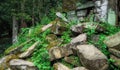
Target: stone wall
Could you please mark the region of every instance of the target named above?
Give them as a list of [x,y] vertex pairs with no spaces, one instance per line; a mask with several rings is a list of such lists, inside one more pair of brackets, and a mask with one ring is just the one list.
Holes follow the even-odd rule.
[[[120,15],[119,11],[120,9],[119,10],[120,5],[119,5],[120,1],[118,0],[112,1],[114,0],[108,0],[110,1],[106,0],[87,0],[83,2],[82,2],[78,0],[73,1],[71,0],[69,1],[63,0],[64,4],[63,2],[63,8],[64,10],[62,11],[67,12],[67,16],[69,20],[69,21],[73,19],[75,20],[76,18],[76,20],[79,19],[81,21],[85,19],[83,18],[90,17],[91,13],[92,14],[94,15],[93,19],[94,19],[93,21],[107,22],[112,25],[118,25],[118,18]],[[66,2],[68,3],[65,3]],[[119,16],[118,15],[119,13]]]

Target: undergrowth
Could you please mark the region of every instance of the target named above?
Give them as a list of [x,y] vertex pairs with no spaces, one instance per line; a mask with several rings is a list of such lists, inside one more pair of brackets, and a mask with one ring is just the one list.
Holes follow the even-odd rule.
[[[26,45],[24,46],[22,50],[26,50],[30,46],[36,41],[39,41],[40,42],[35,49],[33,55],[32,53],[32,57],[30,59],[35,65],[36,66],[40,69],[38,70],[53,70],[52,66],[51,66],[49,58],[48,51],[47,47],[49,43],[48,42],[46,39],[46,36],[50,34],[51,34],[51,30],[49,29],[47,29],[47,30],[43,32],[41,31],[41,27],[50,22],[52,20],[49,17],[45,16],[37,26],[29,28],[26,28],[22,29],[21,33],[19,34],[18,43],[17,43],[14,45],[13,46],[17,47],[19,45],[23,42],[27,41],[27,40],[32,38],[35,41],[32,41]],[[103,42],[106,37],[110,35],[114,34],[119,31],[120,31],[120,28],[115,27],[110,25],[106,23],[101,23],[100,25],[104,27],[105,27],[106,30],[104,32],[100,33],[99,34],[96,30],[92,29],[88,29],[84,30],[84,33],[87,33],[88,41],[89,44],[93,44],[97,46],[97,48],[98,48],[109,58],[110,53],[109,52],[107,47]],[[69,36],[73,33],[70,30],[70,28],[71,26],[76,24],[78,22],[76,21],[72,22],[71,21],[68,25],[67,23],[67,28],[68,30],[64,32],[63,33],[61,37],[60,37],[63,41],[61,45],[62,47],[65,44],[70,42],[71,41],[71,37]],[[116,67],[111,63],[115,60],[109,59],[108,61],[110,66],[110,70],[118,70],[118,68],[114,68]],[[92,35],[95,35],[93,34],[98,34],[99,36],[99,40],[96,42],[91,40]],[[72,65],[71,67],[73,67]],[[53,18],[52,19],[53,21]]]
[[[88,37],[88,42],[89,44],[93,44],[99,49],[108,57],[109,69],[110,70],[119,70],[120,68],[117,67],[112,63],[116,60],[110,58],[110,52],[109,52],[107,47],[105,43],[103,41],[107,38],[105,37],[110,36],[120,31],[120,27],[116,27],[108,24],[109,23],[101,23],[103,24],[99,24],[104,27],[105,27],[105,31],[100,33],[93,29],[88,29],[84,31],[87,33]],[[90,38],[94,35],[96,35],[94,34],[99,35],[99,40],[97,41],[90,40],[92,39]]]

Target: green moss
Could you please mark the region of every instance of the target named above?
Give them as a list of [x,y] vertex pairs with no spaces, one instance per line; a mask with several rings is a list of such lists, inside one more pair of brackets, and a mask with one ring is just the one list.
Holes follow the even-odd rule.
[[7,54],[11,52],[11,50],[14,50],[18,44],[16,44],[11,46],[5,50],[4,54]]

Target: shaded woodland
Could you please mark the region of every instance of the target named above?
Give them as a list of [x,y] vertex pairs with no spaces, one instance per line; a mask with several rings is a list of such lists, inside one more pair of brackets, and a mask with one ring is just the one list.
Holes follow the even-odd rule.
[[20,1],[14,0],[4,0],[0,1],[0,49],[0,70],[120,70],[120,1],[118,0],[18,0]]

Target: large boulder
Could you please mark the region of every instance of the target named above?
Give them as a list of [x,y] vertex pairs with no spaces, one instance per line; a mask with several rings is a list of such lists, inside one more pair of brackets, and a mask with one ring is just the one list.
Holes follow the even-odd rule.
[[56,63],[53,65],[54,69],[55,70],[71,70],[71,69],[61,63]]
[[110,52],[114,55],[120,58],[120,51],[116,49],[110,48],[109,51]]
[[92,70],[107,70],[108,69],[108,65],[107,58],[103,53],[94,46],[92,45],[77,45],[78,56],[79,56],[81,62],[87,69]]
[[56,35],[62,35],[65,30],[66,32],[67,28],[66,26],[68,25],[66,25],[67,23],[63,21],[61,21],[61,20],[56,18],[53,22],[52,24],[53,24],[50,28],[52,33]]
[[117,57],[113,55],[110,55],[110,58],[114,60],[114,65],[118,66],[120,69],[120,58]]
[[[74,10],[67,12],[67,17],[68,21],[73,22],[78,21],[77,20],[77,18],[76,11]],[[74,20],[75,21],[73,21],[73,20]]]
[[69,57],[65,57],[64,60],[66,62],[74,66],[81,66],[81,64],[78,57],[74,56],[67,56]]
[[6,62],[6,57],[4,57],[0,59],[0,69],[3,70],[7,69],[8,67],[7,63]]
[[7,70],[5,69],[9,68],[9,62],[11,59],[15,59],[18,58],[16,55],[12,54],[10,55],[8,55],[0,59],[0,70]]
[[110,52],[115,55],[115,56],[120,57],[120,32],[117,33],[111,36],[108,36],[104,41],[104,42],[108,47]]
[[59,47],[54,47],[49,50],[50,60],[52,61],[56,59],[59,59],[63,57],[68,56],[72,54],[73,54],[73,53],[70,47],[68,46],[70,45],[65,45],[67,46]]
[[76,34],[80,34],[83,33],[84,27],[80,25],[72,25],[74,26],[70,26],[72,27],[70,28],[72,32]]
[[[71,28],[71,30],[74,32],[78,32],[76,33],[80,32],[79,33],[83,31],[81,30],[88,29],[93,29],[98,32],[104,32],[105,31],[105,27],[104,27],[97,23],[93,22],[83,22],[85,23],[80,23],[76,25],[73,25]],[[72,30],[72,28],[73,28],[73,29]]]
[[120,32],[117,33],[111,36],[108,36],[104,41],[105,44],[110,48],[120,47],[117,45],[120,45]]
[[19,56],[19,58],[26,58],[30,56],[34,51],[35,47],[39,44],[39,41],[36,42],[31,46],[24,52],[17,56]]
[[73,70],[89,70],[84,67],[77,67],[72,69]]
[[87,38],[87,36],[84,32],[84,34],[81,34],[76,37],[72,39],[70,43],[73,44],[81,43],[82,42],[86,42]]
[[10,61],[9,64],[11,69],[14,70],[38,70],[34,65],[32,62],[27,61],[19,59],[14,59]]

